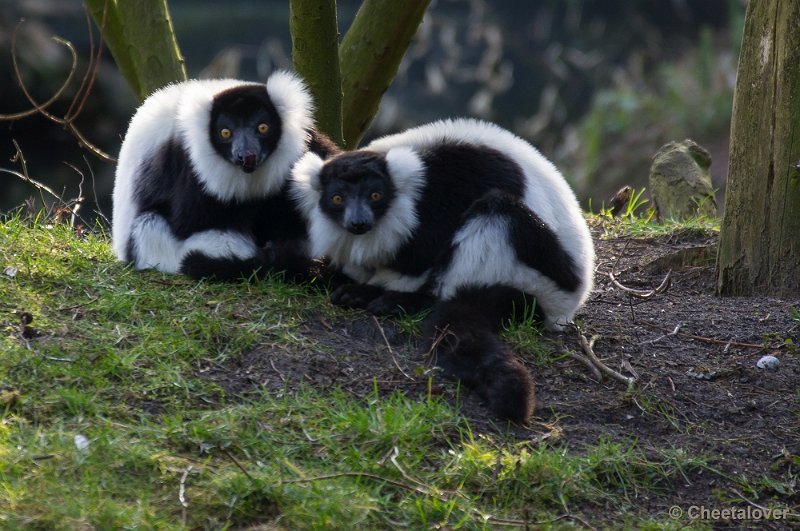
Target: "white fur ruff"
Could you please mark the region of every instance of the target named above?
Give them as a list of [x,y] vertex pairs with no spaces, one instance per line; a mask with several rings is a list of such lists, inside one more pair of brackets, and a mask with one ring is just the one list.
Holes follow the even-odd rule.
[[362,235],[354,235],[326,216],[319,207],[321,193],[319,175],[323,162],[316,154],[308,153],[293,168],[293,186],[292,193],[301,211],[309,222],[309,234],[312,256],[328,256],[334,265],[373,270],[386,264],[403,244],[407,242],[418,225],[416,206],[425,183],[424,178],[424,169],[421,159],[411,150],[399,149],[386,158],[397,192],[391,205],[378,224],[370,231]]
[[[192,80],[167,86],[149,96],[132,118],[118,158],[113,197],[112,239],[114,251],[119,259],[125,259],[129,240],[134,230],[135,219],[139,212],[134,193],[141,165],[153,156],[166,142],[175,141],[188,150],[191,164],[205,192],[223,201],[242,200],[264,197],[277,193],[287,180],[292,165],[305,152],[308,140],[308,130],[313,126],[311,97],[301,80],[292,74],[285,72],[274,72],[267,81],[266,89],[282,121],[282,133],[275,150],[254,173],[248,174],[222,158],[214,149],[209,140],[209,121],[214,95],[236,86],[258,84],[234,79],[204,80]],[[158,263],[171,264],[178,252],[174,249],[155,259]],[[165,235],[161,243],[143,243],[144,247],[160,248],[170,239]],[[147,237],[155,237],[150,230]]]

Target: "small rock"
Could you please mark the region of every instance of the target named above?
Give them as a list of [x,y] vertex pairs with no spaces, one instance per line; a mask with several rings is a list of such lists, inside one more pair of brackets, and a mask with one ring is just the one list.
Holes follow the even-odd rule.
[[774,356],[770,355],[766,355],[761,357],[756,364],[757,367],[763,369],[775,369],[779,366],[780,362],[778,358]]
[[671,142],[661,147],[654,156],[650,171],[649,182],[649,189],[656,211],[657,218],[661,221],[668,219],[683,219],[699,215],[715,216],[717,212],[715,194],[710,176],[711,157],[706,149],[689,139],[679,142]]
[[79,451],[84,452],[88,450],[90,445],[88,438],[81,434],[76,434],[74,437],[74,443],[76,447]]

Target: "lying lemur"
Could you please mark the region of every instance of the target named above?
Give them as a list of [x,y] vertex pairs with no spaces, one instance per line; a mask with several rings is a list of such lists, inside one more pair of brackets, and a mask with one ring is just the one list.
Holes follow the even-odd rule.
[[474,387],[500,417],[523,422],[533,410],[533,382],[527,370],[496,337],[506,319],[521,318],[526,308],[535,304],[535,313],[549,329],[558,330],[571,320],[593,287],[594,250],[589,231],[572,190],[555,167],[527,142],[491,123],[463,119],[437,122],[376,140],[361,150],[338,154],[325,161],[313,152],[305,155],[294,167],[291,191],[308,223],[312,255],[329,257],[332,265],[353,281],[337,288],[331,296],[334,304],[364,308],[375,314],[411,313],[433,304],[433,310],[426,323],[424,344],[446,373]]

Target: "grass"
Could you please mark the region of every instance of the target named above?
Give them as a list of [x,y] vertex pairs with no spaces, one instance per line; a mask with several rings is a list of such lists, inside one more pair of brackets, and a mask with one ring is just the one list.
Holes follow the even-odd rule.
[[608,239],[624,236],[635,238],[650,238],[681,235],[686,236],[694,235],[699,236],[706,236],[719,233],[721,219],[700,215],[684,219],[667,219],[658,223],[654,223],[655,210],[646,206],[650,199],[644,198],[645,188],[638,190],[634,190],[630,195],[628,201],[617,217],[612,214],[611,209],[602,204],[596,214],[590,200],[589,209],[590,213],[589,222],[600,227],[602,231],[601,238]]
[[[674,449],[639,448],[635,440],[618,441],[602,438],[585,448],[570,448],[566,442],[519,442],[497,435],[476,435],[459,411],[435,396],[409,397],[399,394],[356,397],[340,389],[322,390],[307,386],[288,387],[281,393],[254,392],[234,397],[199,373],[200,364],[225,364],[267,341],[289,349],[314,348],[298,331],[308,315],[347,316],[328,305],[325,293],[271,279],[256,283],[215,284],[151,272],[136,272],[114,260],[106,234],[12,216],[0,224],[0,527],[7,529],[228,529],[260,525],[266,528],[494,528],[500,525],[565,528],[581,525],[587,513],[614,518],[625,527],[658,528],[673,525],[668,518],[640,517],[639,499],[666,492],[675,481],[685,482],[706,465],[702,459]],[[504,334],[517,347],[535,350],[538,332],[509,328]],[[402,326],[417,330],[419,317],[408,317]],[[610,517],[609,507],[621,516]]]

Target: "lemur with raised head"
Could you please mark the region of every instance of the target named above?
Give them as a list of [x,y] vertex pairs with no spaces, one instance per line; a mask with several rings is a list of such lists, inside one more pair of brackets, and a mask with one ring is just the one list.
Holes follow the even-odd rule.
[[338,149],[313,126],[311,96],[299,78],[286,72],[276,72],[263,84],[230,79],[212,80],[192,80],[167,86],[148,97],[133,116],[119,153],[113,196],[112,242],[117,259],[133,263],[137,269],[155,269],[169,273],[182,273],[195,277],[230,279],[249,276],[259,270],[301,271],[306,265],[306,225],[287,194],[290,169],[301,156],[310,151],[323,158]]
[[495,336],[506,319],[521,318],[528,304],[549,329],[558,330],[571,321],[593,287],[594,249],[588,228],[572,190],[557,169],[530,144],[494,124],[465,119],[436,122],[376,140],[361,150],[338,154],[325,161],[313,153],[306,154],[293,169],[293,194],[308,223],[312,255],[325,256],[351,281],[340,286],[331,294],[334,304],[363,308],[377,314],[410,313],[431,305],[435,308],[427,320],[424,343],[446,373],[476,388],[499,416],[522,422],[532,413],[533,382],[527,370]]

